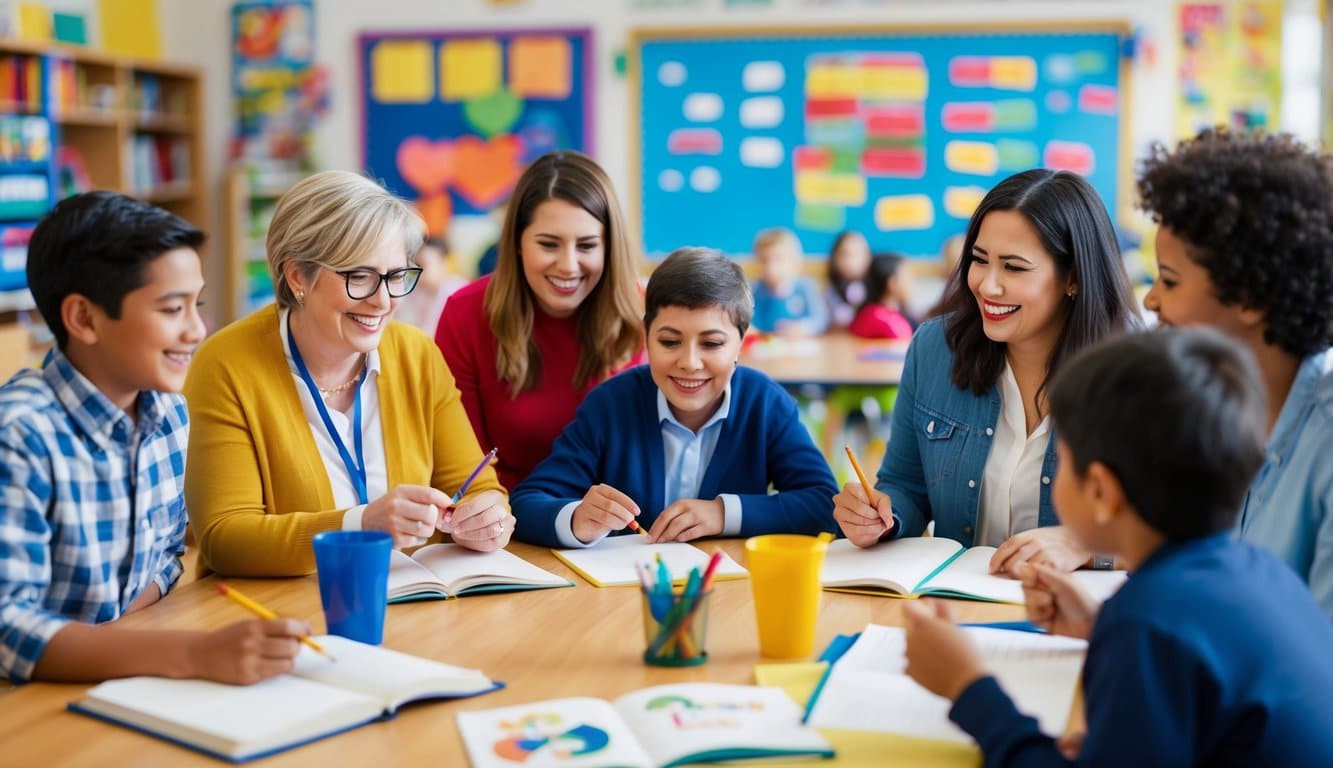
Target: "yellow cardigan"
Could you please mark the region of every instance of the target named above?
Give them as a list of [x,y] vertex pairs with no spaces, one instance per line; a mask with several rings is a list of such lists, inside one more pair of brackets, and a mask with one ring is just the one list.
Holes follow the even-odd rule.
[[[335,509],[329,477],[304,414],[280,339],[278,310],[271,305],[217,332],[197,349],[184,388],[189,407],[190,430],[185,491],[188,513],[200,548],[199,568],[237,576],[286,576],[307,574],[316,570],[311,540],[317,533],[341,528],[344,509]],[[451,494],[460,486],[482,456],[452,376],[434,342],[416,328],[391,321],[379,344],[381,371],[377,381],[389,489],[403,483],[429,485]],[[470,488],[468,496],[502,489],[492,468],[485,468]]]

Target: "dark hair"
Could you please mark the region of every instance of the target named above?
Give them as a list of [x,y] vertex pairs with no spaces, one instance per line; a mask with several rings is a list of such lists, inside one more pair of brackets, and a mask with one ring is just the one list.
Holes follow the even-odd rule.
[[1138,188],[1142,206],[1155,221],[1186,242],[1188,256],[1207,271],[1219,302],[1240,305],[1265,311],[1264,340],[1301,359],[1333,344],[1333,207],[1333,159],[1309,149],[1287,134],[1233,133],[1225,129],[1205,129],[1193,139],[1182,142],[1173,153],[1156,143],[1142,165]]
[[983,199],[969,221],[962,251],[963,256],[949,280],[942,303],[948,314],[945,337],[954,356],[952,379],[957,387],[981,394],[996,383],[1005,361],[1005,345],[990,340],[985,334],[978,304],[967,283],[973,251],[984,217],[993,211],[1016,211],[1022,214],[1038,235],[1046,252],[1053,258],[1059,279],[1070,279],[1077,288],[1076,297],[1065,302],[1067,317],[1047,364],[1047,373],[1039,392],[1045,389],[1052,375],[1075,352],[1107,336],[1139,326],[1138,310],[1120,256],[1115,232],[1105,207],[1094,189],[1084,178],[1071,172],[1034,169],[1012,175],[995,186]]
[[844,230],[836,236],[829,250],[826,264],[827,282],[834,290],[837,296],[844,302],[848,301],[847,289],[852,282],[843,277],[835,265],[835,256],[841,246],[850,238],[860,236],[860,233],[854,230]]
[[673,251],[651,274],[645,292],[644,328],[646,332],[661,309],[670,306],[678,306],[693,310],[714,307],[722,307],[743,338],[750,325],[754,309],[753,298],[742,268],[715,249],[686,247]]
[[61,304],[68,295],[76,294],[84,296],[114,319],[120,317],[124,296],[147,283],[146,267],[163,253],[184,247],[198,250],[205,240],[205,234],[183,219],[163,209],[116,192],[92,191],[63,199],[36,225],[28,246],[26,273],[29,288],[39,312],[62,350],[69,338],[61,316]]
[[872,259],[865,278],[866,290],[865,299],[858,308],[858,311],[865,306],[880,304],[888,292],[887,282],[897,274],[903,262],[903,256],[887,252],[886,254],[876,254]]
[[437,249],[443,254],[449,254],[451,250],[448,241],[444,235],[434,234],[424,238],[420,247],[423,248],[428,246]]
[[1082,477],[1091,461],[1102,462],[1116,475],[1129,501],[1147,524],[1170,539],[1190,539],[1230,529],[1253,477],[1265,458],[1267,405],[1256,362],[1246,349],[1213,329],[1195,327],[1125,335],[1078,353],[1052,382],[1050,394],[1051,414],[1056,433],[1070,451],[1076,473]]

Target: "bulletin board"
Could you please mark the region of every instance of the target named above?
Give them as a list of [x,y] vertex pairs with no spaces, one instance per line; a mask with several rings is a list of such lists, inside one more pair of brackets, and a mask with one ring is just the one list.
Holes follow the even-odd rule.
[[682,245],[711,246],[732,254],[749,254],[756,232],[775,225],[794,228],[808,253],[825,253],[836,233],[848,227],[865,233],[873,248],[932,258],[948,238],[962,232],[985,191],[1010,174],[1037,166],[1074,170],[1090,180],[1114,216],[1120,194],[1128,189],[1127,137],[1128,61],[1122,54],[1129,29],[1108,22],[1069,28],[984,28],[700,30],[637,30],[630,56],[632,105],[636,204],[646,250],[655,259]]
[[506,199],[528,162],[553,149],[593,150],[593,48],[590,28],[447,32],[369,33],[359,36],[358,51],[362,74],[363,167],[397,194],[416,202],[432,232],[444,232],[452,215],[483,214]]

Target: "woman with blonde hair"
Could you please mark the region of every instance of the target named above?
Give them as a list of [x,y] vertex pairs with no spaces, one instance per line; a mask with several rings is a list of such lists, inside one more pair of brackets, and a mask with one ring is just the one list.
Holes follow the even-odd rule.
[[642,298],[637,283],[637,258],[609,178],[593,160],[577,152],[557,151],[539,158],[523,172],[511,196],[502,229],[496,271],[457,291],[446,305],[435,338],[457,381],[472,427],[482,445],[498,447],[497,470],[501,484],[512,489],[545,457],[589,390],[613,373],[643,360]]
[[302,180],[281,198],[269,229],[266,249],[277,302],[215,333],[197,351],[185,387],[192,423],[184,491],[204,568],[236,576],[282,576],[313,572],[312,537],[319,532],[340,529],[382,530],[392,534],[397,548],[423,544],[440,529],[462,546],[486,552],[506,545],[513,529],[506,496],[490,467],[483,470],[456,507],[449,500],[484,456],[470,428],[452,375],[420,330],[390,320],[401,298],[414,289],[421,270],[409,261],[422,242],[423,224],[407,205],[374,182],[351,172],[329,171]]

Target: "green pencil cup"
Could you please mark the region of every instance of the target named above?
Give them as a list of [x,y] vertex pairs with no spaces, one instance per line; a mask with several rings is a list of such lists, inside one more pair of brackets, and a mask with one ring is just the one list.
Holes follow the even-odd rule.
[[711,590],[690,596],[674,591],[670,594],[657,594],[651,591],[643,591],[643,620],[646,648],[643,654],[644,661],[652,665],[676,667],[697,666],[707,662],[706,639],[709,605],[711,601]]

